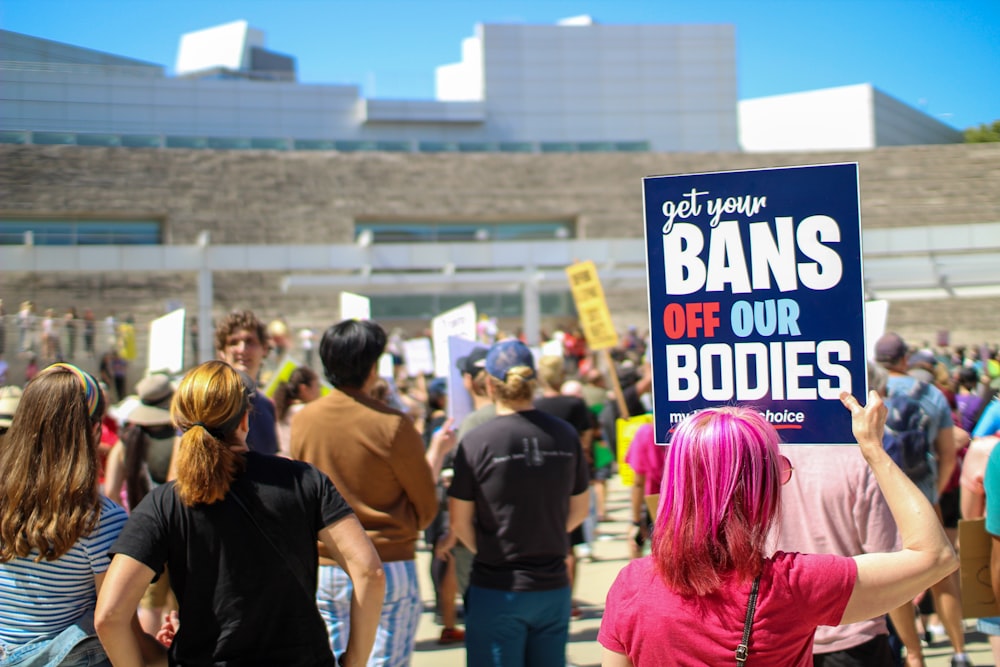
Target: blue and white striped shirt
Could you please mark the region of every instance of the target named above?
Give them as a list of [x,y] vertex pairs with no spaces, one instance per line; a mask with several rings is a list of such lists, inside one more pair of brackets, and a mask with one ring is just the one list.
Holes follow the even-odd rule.
[[109,499],[102,496],[100,521],[92,534],[80,538],[66,554],[53,561],[33,562],[38,553],[34,551],[27,557],[0,563],[0,643],[19,646],[36,639],[55,636],[95,606],[96,598],[94,575],[104,573],[110,565],[108,550],[121,531],[127,517],[125,511]]

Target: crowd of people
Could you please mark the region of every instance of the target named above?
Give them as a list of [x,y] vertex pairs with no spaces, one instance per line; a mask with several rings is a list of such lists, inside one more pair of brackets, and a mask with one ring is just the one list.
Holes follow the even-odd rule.
[[[0,390],[0,665],[266,664],[409,665],[421,612],[417,551],[430,549],[442,644],[464,643],[469,666],[564,665],[574,604],[576,557],[587,555],[595,526],[607,518],[606,483],[622,459],[633,466],[631,559],[610,588],[598,638],[608,666],[740,663],[780,665],[922,665],[921,612],[934,612],[953,646],[952,666],[967,665],[955,545],[957,519],[987,516],[986,531],[1000,541],[1000,398],[995,348],[913,349],[891,332],[877,341],[867,396],[841,395],[859,447],[783,446],[774,427],[750,406],[704,410],[678,424],[667,447],[656,445],[649,425],[619,443],[617,420],[650,413],[651,375],[642,334],[630,327],[608,366],[587,350],[583,334],[570,326],[540,358],[524,341],[489,326],[473,351],[453,362],[474,409],[457,424],[449,418],[445,380],[408,376],[391,334],[372,321],[343,320],[328,327],[313,346],[321,368],[301,365],[266,394],[260,380],[276,334],[249,310],[222,318],[213,335],[218,359],[196,365],[179,378],[148,374],[125,401],[124,388],[71,364],[77,344],[37,341],[48,364],[20,389]],[[895,454],[905,435],[925,444],[915,464]],[[979,621],[1000,660],[1000,608],[996,617]],[[397,360],[395,377],[379,377],[379,360],[388,350]],[[911,403],[918,419],[910,434],[899,422]],[[26,333],[17,352],[34,349]]]

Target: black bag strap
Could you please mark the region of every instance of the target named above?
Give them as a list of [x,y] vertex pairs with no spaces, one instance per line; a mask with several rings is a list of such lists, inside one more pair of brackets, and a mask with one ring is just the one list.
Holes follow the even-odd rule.
[[736,663],[737,667],[743,667],[748,659],[749,649],[749,643],[756,604],[759,590],[760,574],[758,574],[753,581],[748,602],[742,639],[735,652],[736,656]]

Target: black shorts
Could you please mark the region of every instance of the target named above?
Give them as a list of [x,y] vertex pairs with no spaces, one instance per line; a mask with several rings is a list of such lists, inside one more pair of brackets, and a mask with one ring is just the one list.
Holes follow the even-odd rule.
[[960,518],[960,487],[942,493],[939,498],[939,503],[942,514],[942,521],[945,528],[956,529]]
[[892,656],[888,635],[880,635],[862,644],[848,649],[829,653],[813,655],[813,667],[882,667],[896,664]]

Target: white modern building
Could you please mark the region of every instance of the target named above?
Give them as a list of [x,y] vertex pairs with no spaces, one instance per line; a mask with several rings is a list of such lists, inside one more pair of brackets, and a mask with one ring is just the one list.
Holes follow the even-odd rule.
[[740,146],[745,152],[763,152],[818,150],[864,150],[879,147],[963,142],[962,133],[926,114],[903,103],[868,83],[745,100],[739,101]]
[[[240,21],[183,36],[174,77],[165,76],[160,66],[0,30],[0,131],[42,133],[25,139],[37,143],[89,143],[137,146],[432,151],[737,151],[737,88],[734,26],[728,25],[602,25],[582,16],[556,25],[478,24],[474,36],[463,41],[461,61],[437,70],[437,100],[365,99],[356,85],[303,85],[295,82],[294,59],[265,50],[263,33]],[[6,134],[6,142],[17,141],[18,135]]]
[[584,15],[551,25],[481,24],[461,44],[461,61],[436,68],[436,99],[365,99],[358,85],[303,85],[296,81],[295,58],[265,49],[265,34],[242,20],[182,35],[173,78],[166,75],[163,66],[0,30],[0,142],[235,149],[520,152],[628,151],[703,152],[867,149],[884,146],[961,142],[960,132],[866,84],[738,101],[734,25],[603,25]]

